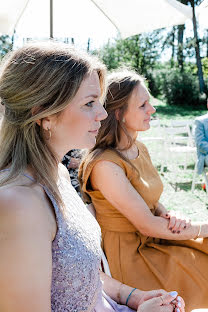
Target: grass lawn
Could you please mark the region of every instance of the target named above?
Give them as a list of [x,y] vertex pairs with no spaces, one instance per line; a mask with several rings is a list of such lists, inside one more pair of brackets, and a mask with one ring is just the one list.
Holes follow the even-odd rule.
[[[208,196],[201,186],[203,182],[202,176],[197,176],[197,181],[202,181],[196,187],[194,193],[191,192],[191,184],[192,182],[194,165],[195,161],[192,154],[188,160],[188,165],[186,170],[177,167],[169,168],[169,164],[162,174],[160,175],[164,185],[164,191],[161,198],[161,202],[169,209],[178,210],[195,221],[202,221],[208,218]],[[170,106],[165,105],[162,101],[153,98],[152,103],[157,110],[155,116],[160,119],[162,125],[166,125],[169,124],[171,119],[183,119],[194,120],[196,116],[199,116],[207,113],[207,109],[195,109]],[[162,143],[149,141],[144,141],[149,150],[154,164],[160,172],[161,164],[164,163],[165,155],[163,148]],[[154,128],[153,128],[141,134],[141,138],[154,136],[155,132]],[[175,154],[173,158],[181,157],[182,156]]]
[[172,106],[167,105],[162,101],[158,99],[152,97],[151,101],[152,105],[156,108],[156,113],[152,116],[158,117],[164,122],[166,122],[171,119],[184,119],[193,120],[198,116],[205,114],[208,112],[205,106],[204,109],[200,106],[200,108],[194,107],[196,108],[188,107]]

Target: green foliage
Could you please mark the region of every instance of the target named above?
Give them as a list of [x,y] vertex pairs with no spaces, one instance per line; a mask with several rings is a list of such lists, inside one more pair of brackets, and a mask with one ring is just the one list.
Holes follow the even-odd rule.
[[204,78],[208,78],[208,57],[206,57],[202,59],[202,65],[204,76]]
[[162,91],[169,105],[192,106],[192,107],[199,104],[200,102],[200,97],[199,86],[198,81],[196,76],[189,72],[185,72],[181,73],[179,69],[172,69],[161,73],[162,77],[162,82],[161,80],[162,87]]
[[160,55],[158,46],[159,48],[161,37],[161,31],[155,31],[146,35],[136,35],[130,38],[124,39],[116,39],[114,43],[107,43],[99,53],[99,55],[110,71],[117,68],[123,66],[129,67],[144,75],[146,75],[148,68],[152,68],[155,64]]
[[3,35],[1,36],[0,37],[0,60],[1,60],[3,56],[7,54],[12,48],[12,42],[11,37],[10,37],[7,35]]

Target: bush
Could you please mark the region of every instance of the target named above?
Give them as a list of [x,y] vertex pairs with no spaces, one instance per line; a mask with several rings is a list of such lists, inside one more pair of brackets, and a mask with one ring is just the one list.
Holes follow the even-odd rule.
[[10,37],[7,35],[4,35],[0,36],[0,61],[12,48],[12,42],[11,37]]
[[203,103],[205,100],[203,96],[200,96],[198,79],[196,75],[193,75],[190,71],[186,71],[182,73],[179,69],[174,69],[166,67],[149,72],[147,76],[150,90],[153,96],[157,97],[161,95],[167,104],[172,105],[177,105],[194,107],[195,106]]
[[154,70],[148,70],[145,77],[146,78],[148,82],[148,86],[152,95],[155,97],[158,97],[162,95],[163,93],[163,87],[162,89],[163,84],[163,80],[164,78],[162,74],[164,70],[160,69],[156,69]]
[[164,96],[165,96],[168,104],[170,105],[174,105],[193,106],[198,105],[200,101],[199,97],[200,95],[199,86],[197,76],[192,75],[190,72],[185,72],[181,73],[178,69],[172,69],[167,73],[163,74],[164,76],[162,88]]

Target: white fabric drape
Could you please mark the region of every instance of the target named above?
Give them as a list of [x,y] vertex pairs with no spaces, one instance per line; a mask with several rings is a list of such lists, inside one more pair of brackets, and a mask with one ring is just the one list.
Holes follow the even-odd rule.
[[[102,14],[107,23],[111,22],[123,38],[144,32],[150,31],[164,27],[180,24],[184,24],[186,20],[192,18],[192,8],[182,4],[176,0],[53,0],[54,4],[54,36],[61,36],[63,37],[72,36],[76,31],[78,23],[83,25],[83,31],[88,28],[89,20],[91,23],[94,17]],[[34,2],[34,4],[31,15],[27,20],[27,25],[24,26],[26,36],[31,36],[27,32],[27,27],[28,23],[33,23],[37,29],[40,28],[43,35],[49,34],[49,30],[45,31],[41,25],[41,16],[45,15],[45,20],[49,21],[49,13],[45,8],[47,3],[49,9],[49,0],[0,0],[0,33],[10,34],[16,26],[19,20],[21,21],[27,13],[26,5]],[[93,31],[99,32],[99,23],[95,23]],[[83,11],[83,4],[86,6],[87,1],[89,5],[84,13]],[[41,36],[39,31],[37,35]],[[60,21],[60,14],[61,16],[61,24]]]

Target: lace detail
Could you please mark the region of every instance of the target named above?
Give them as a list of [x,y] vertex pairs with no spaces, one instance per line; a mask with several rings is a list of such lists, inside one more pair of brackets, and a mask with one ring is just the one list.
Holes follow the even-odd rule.
[[90,312],[95,311],[96,302],[102,294],[102,286],[99,274],[99,270],[101,255],[100,242],[101,244],[101,234],[99,225],[91,214],[87,209],[82,201],[72,186],[67,180],[63,179],[59,184],[59,190],[62,196],[66,209],[63,215],[52,195],[45,189],[47,194],[53,203],[56,215],[58,228],[56,236],[52,244],[52,256],[53,260],[51,298],[53,312],[78,312],[85,311]]

